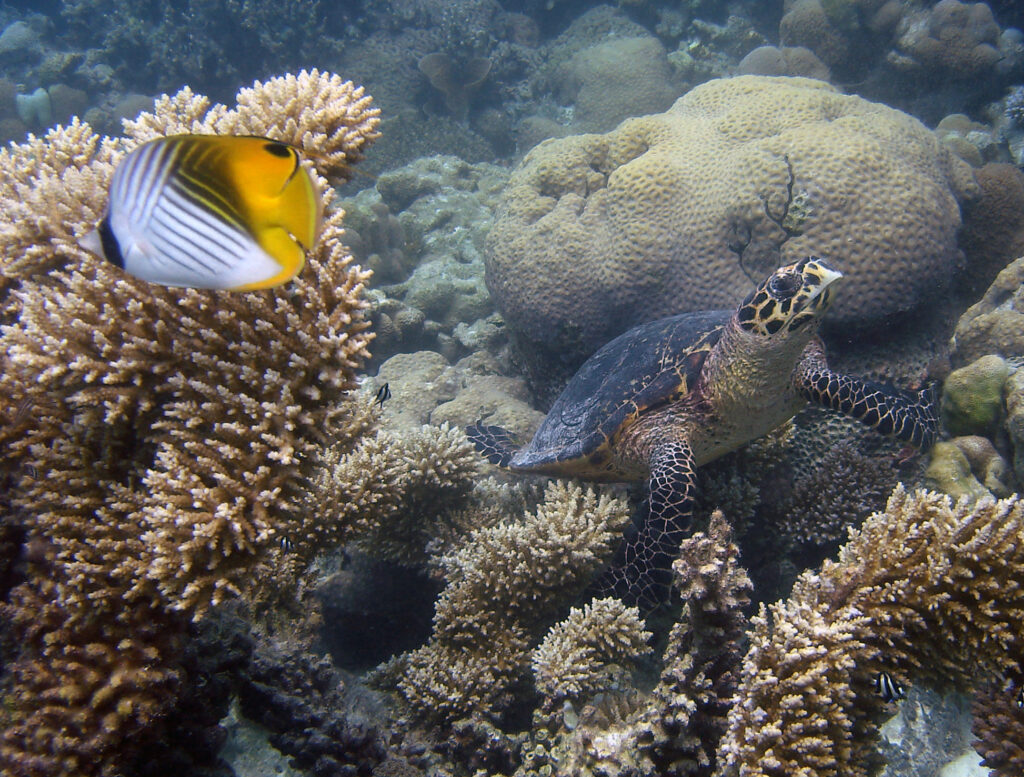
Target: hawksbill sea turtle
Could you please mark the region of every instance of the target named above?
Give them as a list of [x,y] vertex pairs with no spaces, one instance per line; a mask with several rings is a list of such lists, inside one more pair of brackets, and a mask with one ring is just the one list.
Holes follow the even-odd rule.
[[591,481],[618,482],[648,478],[649,508],[645,521],[626,538],[612,565],[592,589],[651,609],[666,597],[670,566],[689,527],[695,501],[697,468],[782,425],[810,402],[844,413],[879,431],[924,449],[934,441],[937,423],[933,387],[913,393],[830,371],[817,328],[833,296],[833,285],[843,276],[818,257],[809,257],[777,269],[733,311],[706,311],[681,314],[639,325],[603,346],[580,368],[553,405],[530,443],[517,451],[514,437],[502,427],[474,424],[465,432],[488,461],[516,472],[572,477]]

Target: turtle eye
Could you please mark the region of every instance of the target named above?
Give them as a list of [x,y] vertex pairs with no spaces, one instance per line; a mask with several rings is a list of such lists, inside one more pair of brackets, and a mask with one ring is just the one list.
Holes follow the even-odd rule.
[[802,280],[800,275],[796,273],[785,273],[787,274],[772,277],[768,283],[768,290],[775,298],[783,300],[791,298],[802,285]]

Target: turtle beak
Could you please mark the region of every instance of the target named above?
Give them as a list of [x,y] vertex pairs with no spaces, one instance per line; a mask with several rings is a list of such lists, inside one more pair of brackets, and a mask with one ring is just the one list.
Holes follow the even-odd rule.
[[814,275],[816,275],[818,281],[816,285],[810,292],[808,302],[812,301],[823,294],[837,281],[843,277],[842,273],[829,267],[823,263],[819,262],[814,270]]

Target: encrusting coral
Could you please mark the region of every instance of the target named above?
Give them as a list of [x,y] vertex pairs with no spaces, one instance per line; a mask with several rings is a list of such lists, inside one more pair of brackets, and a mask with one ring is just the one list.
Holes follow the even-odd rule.
[[871,684],[883,670],[899,681],[917,680],[965,689],[1006,676],[1019,676],[1019,659],[1024,628],[1024,504],[1015,499],[954,504],[944,495],[922,491],[910,495],[900,486],[891,495],[885,511],[872,515],[841,550],[838,560],[826,562],[819,573],[809,571],[800,576],[789,599],[762,609],[756,616],[727,733],[718,750],[722,775],[809,777],[825,775],[866,776],[879,761],[872,747],[885,704]]
[[5,695],[0,763],[10,775],[94,774],[115,771],[173,695],[181,623],[253,583],[258,565],[275,556],[289,536],[330,534],[302,504],[303,466],[351,419],[337,406],[355,384],[355,370],[368,356],[369,335],[362,290],[368,274],[351,263],[341,240],[341,211],[329,211],[306,270],[290,285],[270,291],[242,294],[151,286],[86,253],[76,242],[102,216],[106,185],[123,151],[152,136],[182,132],[260,134],[284,140],[309,153],[327,208],[333,191],[324,182],[360,158],[361,150],[376,137],[377,113],[361,90],[339,77],[313,72],[269,80],[242,91],[233,110],[183,90],[127,126],[128,139],[101,138],[78,122],[0,152],[0,197],[6,203],[0,223],[0,311],[6,364],[0,383],[2,402],[28,408],[30,424],[2,450],[4,470],[20,472],[9,502],[21,513],[31,557],[26,581],[12,592],[4,611],[20,634],[22,650]]

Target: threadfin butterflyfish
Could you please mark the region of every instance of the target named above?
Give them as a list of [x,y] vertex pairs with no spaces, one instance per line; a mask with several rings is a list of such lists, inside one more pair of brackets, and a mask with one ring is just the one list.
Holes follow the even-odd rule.
[[277,286],[293,278],[304,266],[306,253],[314,246],[322,220],[321,199],[310,174],[303,168],[298,151],[288,144],[262,137],[183,134],[157,139],[134,148],[118,165],[111,180],[108,212],[96,229],[81,239],[82,246],[144,280],[169,286],[240,290],[252,290]]

